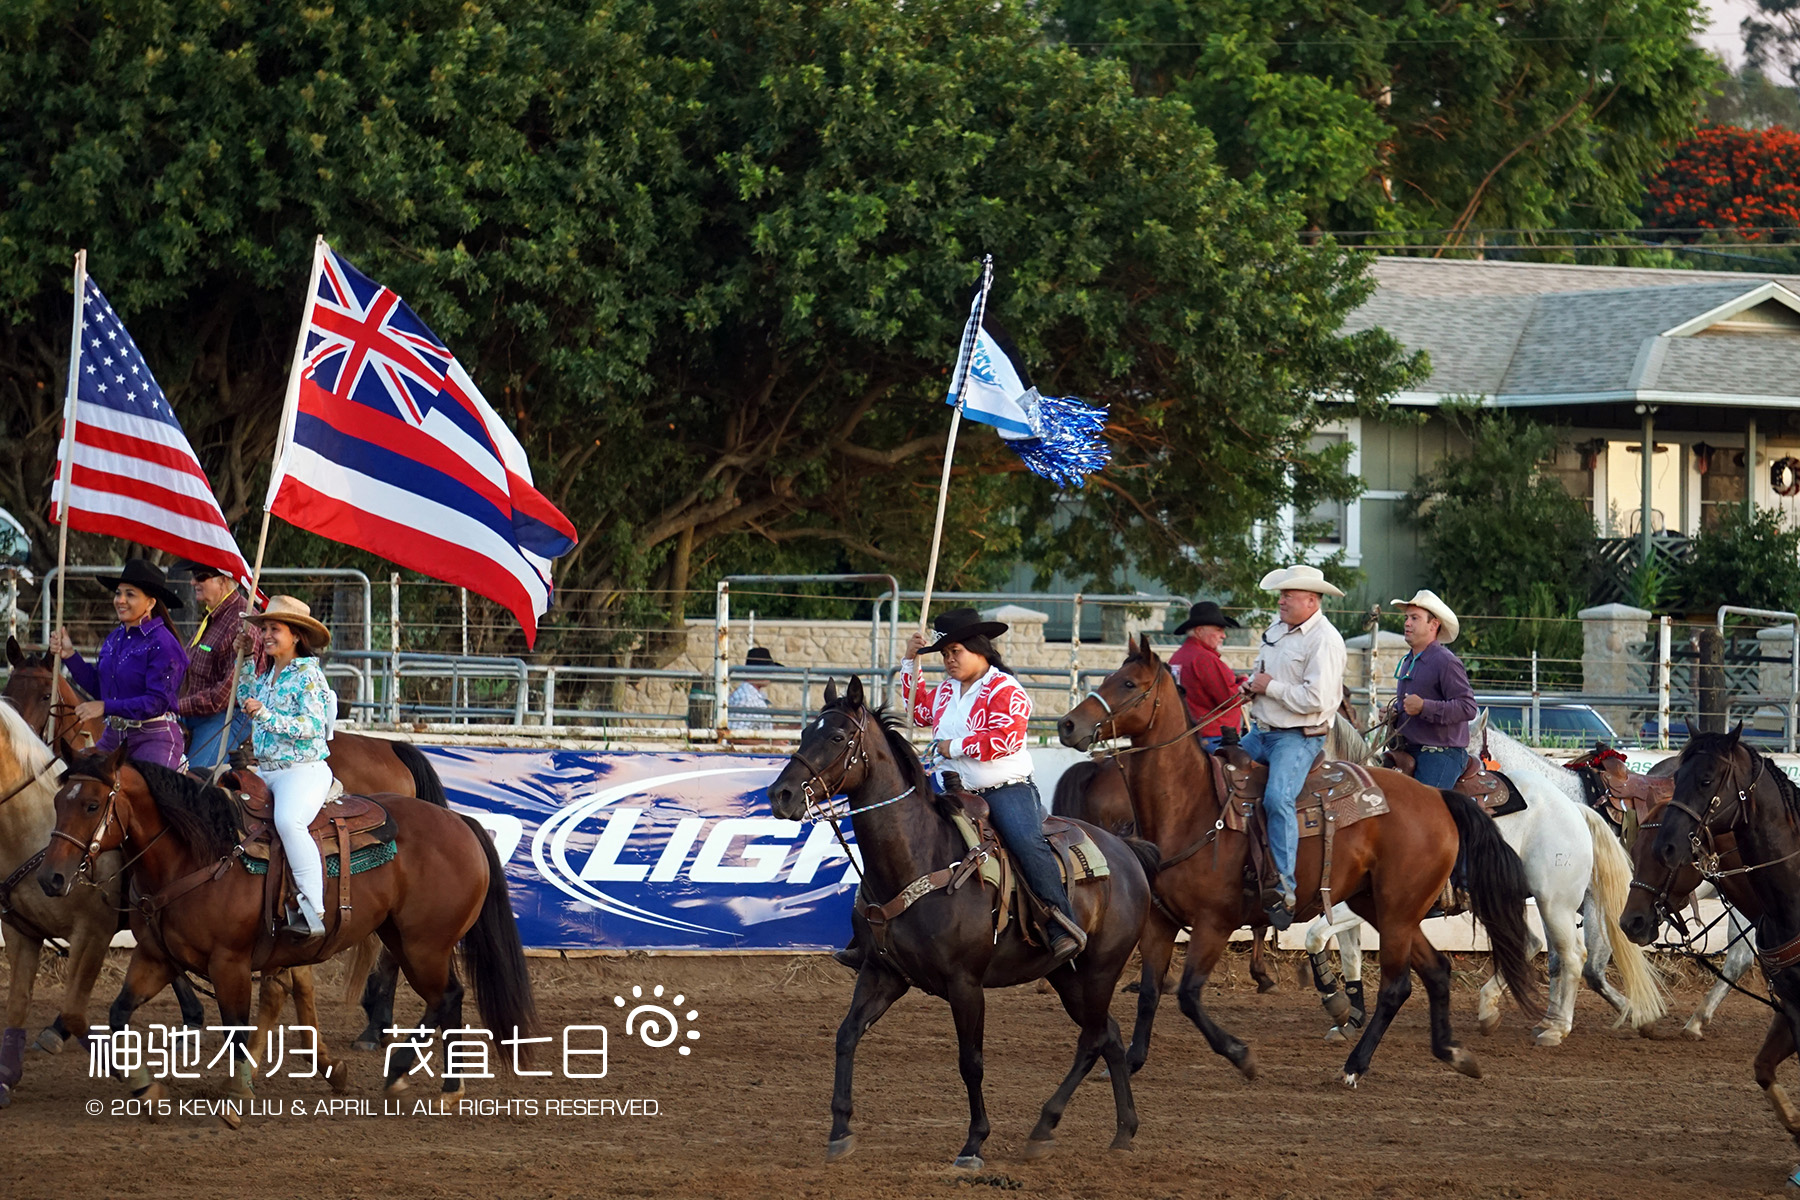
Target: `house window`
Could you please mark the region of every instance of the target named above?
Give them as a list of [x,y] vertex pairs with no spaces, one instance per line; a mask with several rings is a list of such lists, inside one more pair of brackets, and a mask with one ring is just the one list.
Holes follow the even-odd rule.
[[[1311,528],[1317,547],[1331,551],[1343,548],[1347,535],[1347,503],[1340,500],[1326,499],[1315,505],[1300,523]],[[1348,440],[1348,433],[1343,431],[1315,433],[1309,441],[1309,449],[1315,452],[1340,446]]]
[[[1302,521],[1291,506],[1282,509],[1281,523],[1284,539],[1295,546],[1296,555],[1315,564],[1340,553],[1346,565],[1360,566],[1361,517],[1359,500],[1348,502],[1329,500],[1315,505]],[[1351,448],[1344,470],[1352,477],[1361,478],[1361,430],[1360,417],[1343,421],[1328,423],[1312,436],[1308,445],[1315,451],[1348,442]],[[1303,545],[1294,543],[1297,526],[1306,526],[1314,539]]]

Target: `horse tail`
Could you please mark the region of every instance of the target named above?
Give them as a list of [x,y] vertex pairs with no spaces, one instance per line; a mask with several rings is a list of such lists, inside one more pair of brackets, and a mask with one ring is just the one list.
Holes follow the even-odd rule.
[[417,798],[440,808],[448,808],[447,797],[441,779],[427,757],[416,747],[405,741],[393,741],[389,744],[396,758],[408,769],[414,780],[414,794]]
[[1121,838],[1127,847],[1131,850],[1143,868],[1147,880],[1153,884],[1161,868],[1162,855],[1159,847],[1154,843],[1142,838],[1134,837]]
[[1593,869],[1591,885],[1602,913],[1605,932],[1611,944],[1623,991],[1628,1003],[1615,1025],[1629,1023],[1635,1027],[1647,1025],[1667,1014],[1666,998],[1658,972],[1650,963],[1640,947],[1625,937],[1617,921],[1629,896],[1632,864],[1604,819],[1591,808],[1581,806],[1593,843]]
[[1098,764],[1091,759],[1071,766],[1059,777],[1053,797],[1051,813],[1055,816],[1084,820],[1088,819],[1084,801],[1087,789],[1098,769]]
[[466,815],[458,814],[477,838],[486,857],[489,877],[486,896],[475,923],[461,940],[465,963],[484,1026],[499,1036],[516,1028],[518,1037],[537,1028],[538,1018],[526,963],[510,899],[504,868],[490,837],[480,824]]
[[362,996],[367,980],[380,952],[381,944],[378,934],[370,933],[355,946],[347,968],[342,1002],[346,1005],[356,1004]]
[[1443,789],[1440,794],[1457,827],[1474,916],[1487,928],[1494,963],[1522,1011],[1534,1019],[1543,1016],[1544,1009],[1538,982],[1526,952],[1528,935],[1524,912],[1530,892],[1522,861],[1501,835],[1493,819],[1465,794]]

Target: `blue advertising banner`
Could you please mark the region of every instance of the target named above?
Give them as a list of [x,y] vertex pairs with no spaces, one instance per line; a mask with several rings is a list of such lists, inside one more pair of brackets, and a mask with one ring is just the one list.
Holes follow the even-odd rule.
[[842,945],[849,932],[849,912],[857,877],[829,824],[774,819],[764,793],[787,759],[729,754],[630,753],[421,746],[439,772],[453,807],[477,819],[493,836],[507,872],[522,939],[526,947],[550,949],[827,949]]

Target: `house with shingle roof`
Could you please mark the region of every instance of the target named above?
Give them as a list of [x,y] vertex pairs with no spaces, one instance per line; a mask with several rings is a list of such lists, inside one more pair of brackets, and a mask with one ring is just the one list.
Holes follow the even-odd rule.
[[[1431,377],[1395,398],[1396,404],[1432,409],[1455,397],[1520,410],[1565,430],[1562,448],[1544,468],[1590,505],[1602,538],[1650,540],[1653,553],[1710,526],[1726,508],[1753,502],[1800,520],[1800,496],[1781,496],[1770,476],[1793,468],[1800,482],[1800,277],[1720,272],[1410,258],[1377,258],[1373,268],[1377,289],[1346,323],[1346,332],[1381,326],[1410,348],[1430,352]],[[1430,414],[1421,425],[1352,420],[1330,427],[1320,438],[1347,440],[1366,491],[1351,504],[1326,504],[1310,516],[1332,531],[1316,553],[1340,552],[1367,574],[1370,597],[1405,595],[1425,582],[1417,532],[1396,521],[1397,501],[1440,456],[1465,449],[1444,418]]]

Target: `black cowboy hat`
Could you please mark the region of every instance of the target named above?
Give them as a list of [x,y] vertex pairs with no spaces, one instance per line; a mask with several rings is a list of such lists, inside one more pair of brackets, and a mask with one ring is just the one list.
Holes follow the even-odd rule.
[[1191,605],[1188,618],[1173,631],[1176,635],[1183,634],[1196,627],[1209,625],[1227,628],[1241,628],[1240,623],[1225,613],[1216,602],[1208,600]]
[[170,567],[170,572],[186,572],[196,582],[215,576],[230,576],[227,570],[186,558],[179,558]]
[[747,653],[744,665],[748,667],[753,666],[780,667],[784,665],[773,659],[771,652],[763,647],[753,647]]
[[922,648],[920,654],[939,652],[947,645],[954,643],[961,644],[974,637],[994,638],[1004,634],[1009,627],[1003,622],[983,621],[977,611],[969,606],[944,611],[933,622],[933,629],[939,635],[935,642]]
[[125,565],[118,576],[100,576],[97,581],[110,592],[122,584],[128,584],[162,601],[168,609],[175,610],[184,607],[181,598],[167,586],[164,574],[159,568],[140,558],[131,558]]

